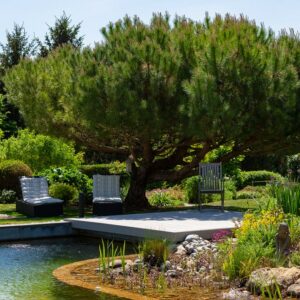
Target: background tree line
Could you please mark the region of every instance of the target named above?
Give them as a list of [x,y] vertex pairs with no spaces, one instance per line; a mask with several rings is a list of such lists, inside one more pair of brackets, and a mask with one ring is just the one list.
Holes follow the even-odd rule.
[[71,18],[64,12],[61,17],[57,18],[53,26],[48,26],[48,31],[45,35],[44,42],[37,38],[30,38],[25,29],[24,25],[14,24],[12,31],[6,33],[6,42],[0,44],[0,95],[3,95],[0,98],[0,131],[5,138],[9,137],[16,134],[18,130],[25,127],[24,121],[16,106],[9,102],[5,95],[5,86],[2,78],[10,68],[19,64],[22,59],[30,58],[45,57],[52,51],[66,44],[78,49],[82,47],[83,43],[83,36],[80,36],[80,28],[81,24],[72,25]]

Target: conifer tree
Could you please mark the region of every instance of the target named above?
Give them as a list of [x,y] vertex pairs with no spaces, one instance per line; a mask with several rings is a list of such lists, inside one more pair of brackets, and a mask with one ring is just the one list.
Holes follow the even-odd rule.
[[81,48],[83,43],[83,36],[78,36],[80,31],[81,23],[75,25],[71,25],[72,21],[70,16],[67,16],[65,12],[63,12],[62,16],[56,19],[54,26],[48,26],[49,32],[45,36],[45,41],[43,45],[40,41],[40,56],[46,56],[53,50],[59,47],[67,44],[71,45],[75,48]]
[[131,182],[125,203],[128,208],[144,208],[148,204],[145,194],[147,184],[159,181],[178,181],[197,173],[198,163],[206,158],[211,151],[222,148],[218,160],[224,162],[241,154],[255,155],[299,148],[300,109],[299,86],[299,38],[288,36],[276,38],[272,32],[243,17],[217,16],[211,21],[207,16],[203,22],[194,22],[185,18],[176,17],[172,25],[168,15],[153,15],[150,25],[145,24],[138,18],[125,18],[102,29],[104,41],[93,49],[89,48],[79,51],[71,47],[65,47],[43,59],[24,61],[7,75],[6,83],[10,100],[19,107],[29,126],[41,132],[64,136],[99,152],[117,154],[132,160]]

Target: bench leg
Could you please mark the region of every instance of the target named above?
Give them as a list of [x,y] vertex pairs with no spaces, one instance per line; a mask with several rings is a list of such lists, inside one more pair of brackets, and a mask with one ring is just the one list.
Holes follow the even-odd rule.
[[224,193],[225,192],[221,193],[221,211],[224,212]]

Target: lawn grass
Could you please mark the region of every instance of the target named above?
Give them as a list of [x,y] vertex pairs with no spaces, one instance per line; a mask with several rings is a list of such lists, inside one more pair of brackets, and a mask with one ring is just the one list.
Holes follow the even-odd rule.
[[[261,200],[257,199],[240,199],[236,200],[225,200],[224,204],[224,208],[227,210],[239,211],[243,212],[248,210],[250,209],[254,209],[258,208],[259,202]],[[218,202],[207,203],[204,207],[211,208],[218,206],[220,206],[220,201],[216,201]]]
[[[63,216],[51,217],[35,218],[31,217],[27,217],[23,215],[16,212],[16,205],[14,204],[0,204],[0,214],[5,214],[10,216],[14,218],[6,219],[0,219],[0,225],[18,224],[29,223],[41,222],[60,221],[66,218],[74,217],[78,217],[78,207],[64,207],[64,214]],[[91,216],[91,209],[87,208],[85,212],[85,216]]]

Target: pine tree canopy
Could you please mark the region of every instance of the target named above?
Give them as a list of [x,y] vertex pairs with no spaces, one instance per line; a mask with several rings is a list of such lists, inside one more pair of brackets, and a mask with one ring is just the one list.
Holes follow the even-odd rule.
[[178,16],[172,23],[168,15],[155,14],[148,26],[138,18],[125,18],[102,29],[104,41],[93,48],[77,49],[65,47],[51,53],[48,57],[24,61],[7,75],[5,82],[10,100],[18,106],[28,125],[40,132],[61,135],[100,152],[117,153],[133,159],[132,181],[126,200],[128,206],[146,206],[145,185],[158,180],[178,181],[195,173],[198,163],[205,158],[207,153],[222,146],[231,146],[219,159],[225,161],[244,153],[252,155],[282,151],[290,152],[299,150],[300,100],[299,88],[300,54],[299,39],[297,35],[283,32],[276,38],[273,32],[243,17],[217,16],[212,20],[207,16],[203,22],[197,22]]

